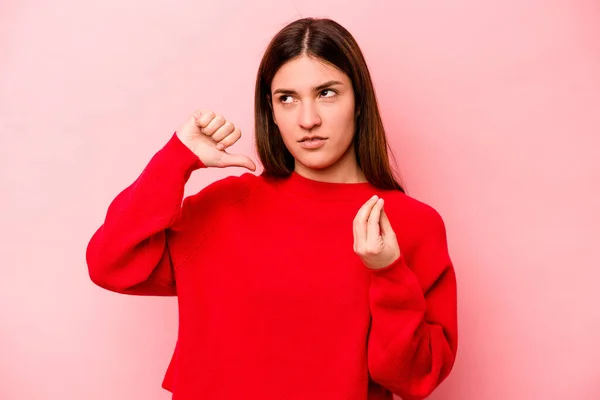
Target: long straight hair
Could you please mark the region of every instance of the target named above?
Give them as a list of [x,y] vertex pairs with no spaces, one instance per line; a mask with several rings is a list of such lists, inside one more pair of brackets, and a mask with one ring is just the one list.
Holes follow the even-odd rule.
[[278,128],[273,119],[270,102],[272,80],[277,71],[287,62],[301,55],[307,55],[323,61],[339,69],[349,77],[352,83],[355,99],[355,131],[353,140],[357,162],[369,183],[381,189],[395,189],[405,193],[404,187],[398,182],[390,165],[388,153],[392,154],[388,144],[369,70],[361,50],[352,35],[340,24],[330,19],[322,18],[303,18],[290,23],[275,35],[269,44],[262,59],[258,70],[255,89],[255,143],[258,155],[264,167],[264,174],[268,176],[282,177],[289,176],[294,169],[294,158],[285,145]]

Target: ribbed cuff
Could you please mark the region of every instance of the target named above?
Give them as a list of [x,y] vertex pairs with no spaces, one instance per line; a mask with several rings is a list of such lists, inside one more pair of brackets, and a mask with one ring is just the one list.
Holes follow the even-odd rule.
[[385,267],[376,269],[366,267],[371,271],[378,274],[383,274],[387,272],[394,272],[389,270],[392,270],[397,269],[403,267],[401,266],[407,267],[405,261],[404,256],[401,254],[397,259],[387,266]]
[[420,281],[416,275],[407,264],[403,255],[402,255],[388,266],[380,269],[371,269],[371,285],[370,292],[372,297],[377,301],[381,301],[382,297],[386,301],[391,301],[406,302],[408,298],[414,309],[426,309],[426,302]]
[[163,160],[169,163],[170,166],[175,168],[185,174],[190,173],[194,170],[206,167],[198,157],[198,156],[191,151],[186,145],[181,142],[175,131],[170,139],[160,151],[160,155]]

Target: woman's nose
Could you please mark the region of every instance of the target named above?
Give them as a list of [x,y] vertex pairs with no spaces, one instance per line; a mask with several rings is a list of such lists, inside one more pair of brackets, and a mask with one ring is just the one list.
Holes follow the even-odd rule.
[[321,124],[321,120],[317,109],[315,105],[311,103],[302,104],[299,119],[299,125],[304,129],[309,130]]

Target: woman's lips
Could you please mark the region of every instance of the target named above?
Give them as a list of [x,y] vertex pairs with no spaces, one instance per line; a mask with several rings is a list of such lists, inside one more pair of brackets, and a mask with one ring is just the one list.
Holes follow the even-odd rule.
[[302,147],[306,149],[316,149],[322,147],[325,143],[327,139],[325,138],[311,138],[313,139],[308,139],[300,141],[301,148]]

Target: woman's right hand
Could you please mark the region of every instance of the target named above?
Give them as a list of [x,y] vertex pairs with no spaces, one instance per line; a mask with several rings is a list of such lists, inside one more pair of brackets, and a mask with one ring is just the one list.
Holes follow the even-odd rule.
[[226,149],[231,146],[241,138],[241,131],[223,117],[208,110],[196,110],[189,118],[176,132],[179,139],[185,145],[196,155],[206,167],[216,167],[220,168],[229,167],[243,167],[255,172],[256,167],[253,161],[247,156],[227,153]]

